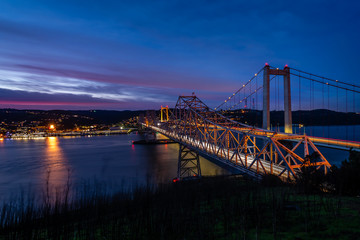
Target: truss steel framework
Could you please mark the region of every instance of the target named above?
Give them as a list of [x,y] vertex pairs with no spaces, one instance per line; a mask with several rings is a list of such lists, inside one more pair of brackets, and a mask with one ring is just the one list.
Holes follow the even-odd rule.
[[326,173],[331,166],[327,160],[313,143],[308,136],[304,135],[289,134],[279,133],[251,126],[233,121],[214,111],[204,104],[200,99],[194,96],[180,96],[168,122],[164,122],[159,126],[148,126],[158,131],[189,148],[203,153],[209,156],[227,163],[241,167],[245,173],[252,174],[257,176],[265,174],[274,174],[284,178],[297,178],[303,168],[310,167]]
[[192,150],[185,145],[181,144],[180,143],[179,150],[178,167],[177,178],[180,180],[187,178],[197,178],[201,177],[201,170],[200,166],[199,155],[197,151]]

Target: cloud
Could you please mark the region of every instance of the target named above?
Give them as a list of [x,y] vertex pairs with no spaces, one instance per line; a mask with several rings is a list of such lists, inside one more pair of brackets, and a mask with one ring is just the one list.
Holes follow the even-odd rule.
[[0,108],[12,108],[14,107],[24,109],[32,109],[36,108],[47,109],[107,109],[121,110],[132,109],[152,109],[154,105],[152,102],[145,103],[141,101],[122,101],[100,98],[93,97],[88,95],[79,95],[59,93],[55,94],[49,94],[43,93],[14,90],[2,89],[0,87]]
[[34,92],[30,92],[17,90],[12,90],[4,89],[0,88],[0,99],[3,101],[23,101],[46,102],[59,102],[80,103],[78,104],[87,103],[97,103],[95,102],[104,103],[116,103],[120,101],[108,99],[95,98],[87,95],[62,94],[50,94]]
[[360,50],[358,42],[360,33],[354,30],[360,28],[360,19],[358,15],[359,3],[353,2],[346,4],[334,1],[298,1],[290,4],[282,1],[243,1],[234,0],[224,1],[104,1],[106,2],[65,0],[58,2],[41,0],[37,2],[4,0],[0,2],[2,13],[0,20],[0,82],[3,89],[59,96],[65,94],[73,96],[85,96],[98,102],[112,100],[118,103],[131,104],[143,102],[142,106],[155,107],[163,103],[175,102],[178,95],[196,93],[216,105],[216,101],[221,101],[235,91],[267,62],[279,67],[287,63],[298,68],[338,79],[357,79],[357,60]]

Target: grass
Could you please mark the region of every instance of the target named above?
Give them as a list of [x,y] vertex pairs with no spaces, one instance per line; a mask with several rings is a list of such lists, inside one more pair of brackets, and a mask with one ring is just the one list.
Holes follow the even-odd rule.
[[113,194],[108,193],[103,186],[88,185],[77,191],[73,190],[74,194],[68,194],[70,183],[64,188],[54,200],[50,201],[45,190],[41,203],[37,203],[33,197],[22,197],[15,201],[2,204],[0,211],[0,239],[300,239],[357,239],[360,234],[360,199],[355,197],[341,197],[328,194],[304,194],[292,185],[278,183],[274,185],[254,182],[249,180],[237,177],[212,177],[194,181],[188,181],[157,186],[149,185]]

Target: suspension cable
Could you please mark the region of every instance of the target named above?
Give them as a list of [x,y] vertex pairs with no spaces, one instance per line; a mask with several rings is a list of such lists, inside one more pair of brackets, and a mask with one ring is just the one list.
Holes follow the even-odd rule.
[[[261,73],[264,69],[264,67],[262,68],[249,80],[244,84],[243,84],[241,88],[239,89],[234,93],[227,99],[217,107],[214,109],[216,110],[223,106],[224,104],[228,102],[228,100],[232,99],[235,95],[239,93],[243,89],[245,89],[245,88],[252,80],[256,78],[257,75]],[[245,96],[245,92],[244,90],[244,94]]]
[[[327,85],[341,89],[346,90],[357,93],[360,93],[360,90],[357,90],[344,87],[340,86],[336,86],[335,84],[332,84],[328,82],[324,83],[326,85]],[[322,82],[318,80],[312,79],[308,77],[304,76],[300,76],[303,78],[306,79],[316,82],[323,84]],[[299,76],[301,75],[293,73],[290,72],[291,75],[295,76]],[[326,79],[325,77],[324,79]]]
[[[256,93],[263,88],[263,86],[259,86],[261,87],[258,87],[255,91],[251,93],[247,96],[244,95],[243,99],[239,100],[241,101],[239,102],[238,103],[234,105],[227,109],[230,110],[235,108],[233,107],[235,107],[244,102],[254,94]],[[270,80],[270,83],[276,76],[275,74]]]
[[304,73],[318,78],[322,78],[329,81],[343,84],[349,86],[351,86],[355,88],[360,88],[360,86],[358,85],[348,83],[336,80],[330,78],[324,77],[314,74],[309,73],[298,69],[293,68],[289,68],[298,72]]

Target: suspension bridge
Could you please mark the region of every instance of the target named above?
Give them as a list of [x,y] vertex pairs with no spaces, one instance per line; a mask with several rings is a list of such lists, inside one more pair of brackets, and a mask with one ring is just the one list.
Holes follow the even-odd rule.
[[[302,122],[311,122],[316,109],[320,109],[322,114],[321,120],[334,121],[331,117],[337,114],[343,114],[346,118],[341,120],[345,124],[351,123],[360,125],[360,117],[357,111],[360,93],[360,86],[324,77],[286,66],[282,69],[276,68],[267,64],[248,80],[244,81],[240,88],[223,101],[220,105],[213,109],[209,107],[195,95],[187,96],[180,96],[170,115],[168,107],[161,107],[161,120],[153,116],[147,116],[143,124],[149,128],[162,134],[179,143],[178,180],[201,176],[201,170],[199,160],[199,155],[205,156],[237,170],[242,173],[259,179],[263,174],[273,174],[285,179],[296,179],[304,169],[309,168],[327,173],[331,166],[326,157],[319,151],[319,146],[337,148],[346,150],[353,149],[360,150],[360,139],[354,139],[355,135],[349,141],[346,129],[346,139],[330,138],[330,130],[322,136],[312,136],[303,132],[293,133],[294,126],[303,127]],[[283,114],[283,130],[279,126],[273,130],[270,117],[272,112],[277,112]],[[251,123],[243,122],[235,117],[243,114],[254,114],[256,119]],[[297,124],[293,124],[293,112],[295,108]]]

